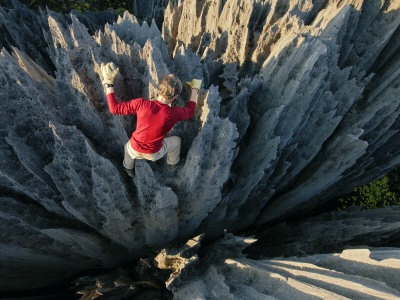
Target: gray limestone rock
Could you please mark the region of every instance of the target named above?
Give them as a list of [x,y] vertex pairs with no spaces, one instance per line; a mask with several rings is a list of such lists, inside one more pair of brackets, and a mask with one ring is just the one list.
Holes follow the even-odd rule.
[[[275,1],[271,2],[229,1],[224,2],[206,1],[185,1],[167,7],[163,27],[163,35],[170,51],[184,45],[199,55],[205,65],[222,62],[226,67],[213,77],[214,81],[223,80],[222,85],[230,92],[223,94],[223,112],[234,107],[235,92],[234,85],[236,75],[227,69],[232,62],[237,63],[239,76],[261,76],[262,84],[254,83],[256,92],[250,96],[247,106],[251,122],[249,128],[241,131],[240,136],[246,137],[232,166],[231,178],[235,178],[235,183],[224,197],[222,207],[230,207],[222,213],[220,205],[206,222],[218,221],[222,227],[237,229],[253,223],[255,218],[260,224],[309,210],[338,195],[350,191],[354,183],[360,184],[377,177],[371,176],[379,169],[383,172],[399,164],[397,150],[387,143],[397,141],[399,86],[398,66],[399,56],[392,49],[399,49],[398,40],[400,19],[398,2],[345,1],[317,2],[310,5],[303,1]],[[385,158],[375,155],[383,150]],[[242,127],[241,122],[231,118],[238,126]],[[250,157],[254,158],[254,164],[247,162]],[[240,91],[240,85],[236,83],[236,89]],[[258,154],[261,160],[256,163]]]
[[[235,236],[226,233],[224,237],[212,244],[201,248],[202,256],[193,262],[187,263],[168,287],[174,294],[174,299],[267,299],[400,299],[400,293],[398,279],[400,268],[400,248],[372,248],[360,247],[356,249],[346,249],[340,253],[328,254],[317,254],[304,257],[275,258],[254,260],[246,257],[240,251],[257,240]],[[168,249],[159,254],[157,262],[162,267],[172,261],[180,261],[184,263],[181,252],[175,255],[164,255]]]
[[257,242],[251,245],[245,252],[253,259],[278,257],[305,256],[324,253],[339,252],[345,248],[354,247],[365,245],[376,247],[400,247],[399,237],[400,235],[400,222],[398,216],[400,208],[397,206],[376,209],[368,211],[361,211],[360,207],[352,207],[340,212],[339,211],[322,214],[309,218],[291,222],[284,222],[271,226],[266,230],[263,228],[259,230],[259,238]]
[[[85,269],[114,266],[166,245],[184,241],[203,232],[210,236],[219,236],[224,229],[236,231],[306,213],[324,205],[332,198],[349,191],[354,186],[376,178],[400,163],[400,56],[399,1],[267,1],[211,0],[159,1],[151,14],[159,16],[161,6],[167,4],[161,33],[155,23],[141,22],[127,12],[116,20],[111,12],[63,15],[47,10],[34,13],[14,0],[0,7],[1,48],[0,59],[0,146],[1,234],[0,278],[11,275],[7,281],[0,280],[0,291],[33,288],[57,282]],[[194,118],[176,125],[170,133],[182,137],[182,164],[174,171],[168,171],[163,160],[155,162],[137,161],[133,180],[125,174],[122,166],[123,148],[135,127],[135,116],[117,116],[109,113],[101,81],[100,64],[113,61],[121,69],[115,80],[116,95],[119,102],[141,97],[152,99],[157,96],[157,86],[164,75],[176,73],[183,82],[199,77],[203,84]],[[232,297],[216,266],[209,277],[221,286],[220,296]],[[186,85],[174,105],[185,107],[191,90]],[[255,297],[264,293],[255,287],[242,288]],[[39,269],[46,264],[51,276]],[[360,240],[368,245],[368,234]],[[244,262],[230,263],[228,269]]]

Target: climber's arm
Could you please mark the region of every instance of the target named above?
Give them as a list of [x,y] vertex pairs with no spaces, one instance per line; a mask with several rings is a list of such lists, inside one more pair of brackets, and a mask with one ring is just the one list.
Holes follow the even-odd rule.
[[120,115],[124,115],[128,114],[128,110],[125,104],[124,103],[126,102],[120,103],[118,103],[115,96],[114,92],[113,87],[107,87],[106,95],[109,109],[112,114]]
[[109,63],[105,64],[101,63],[101,70],[103,78],[102,84],[106,86],[106,92],[107,100],[110,112],[113,114],[119,115],[136,114],[139,104],[140,106],[140,101],[133,100],[125,102],[119,103],[117,101],[114,92],[113,82],[119,71],[119,69],[115,67],[113,63]]
[[106,88],[106,95],[111,94],[109,93],[114,93],[114,87],[112,86],[110,86]]
[[184,108],[176,107],[174,108],[174,112],[177,118],[177,121],[186,120],[187,120],[193,117],[196,109],[196,102],[192,101],[189,101],[188,105]]
[[188,104],[185,108],[176,107],[174,108],[174,112],[178,121],[191,119],[194,116],[196,108],[197,103],[197,99],[198,89],[192,89],[190,100]]
[[106,93],[108,105],[109,109],[112,114],[121,115],[136,114],[139,107],[141,103],[140,98],[138,99],[131,100],[126,102],[118,103],[115,96],[114,92],[113,87],[107,87]]
[[190,105],[190,102],[193,102],[197,104],[197,100],[199,89],[195,88],[192,88],[191,91],[191,95],[189,103]]
[[186,82],[191,88],[191,94],[189,102],[186,108],[180,108],[176,107],[175,110],[179,121],[180,120],[187,120],[193,117],[195,113],[197,102],[198,93],[201,85],[201,80],[197,79],[193,79],[192,82]]
[[197,96],[201,86],[202,80],[198,79],[192,79],[192,81],[190,82],[186,82],[191,88],[191,93],[190,102],[194,102],[197,103]]

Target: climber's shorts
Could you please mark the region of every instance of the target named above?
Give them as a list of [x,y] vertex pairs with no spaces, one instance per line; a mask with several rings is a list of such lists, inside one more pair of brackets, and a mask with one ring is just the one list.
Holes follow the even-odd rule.
[[131,147],[130,140],[126,143],[124,148],[125,152],[123,164],[126,169],[133,169],[135,159],[144,159],[152,161],[156,161],[160,159],[167,154],[167,164],[174,165],[178,163],[180,159],[180,155],[181,141],[180,137],[176,136],[172,136],[170,137],[164,138],[162,148],[158,152],[154,153],[142,153],[138,152]]

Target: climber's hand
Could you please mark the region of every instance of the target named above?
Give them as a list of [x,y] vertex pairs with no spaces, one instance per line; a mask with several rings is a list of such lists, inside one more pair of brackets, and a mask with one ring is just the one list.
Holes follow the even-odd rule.
[[105,64],[105,66],[102,62],[101,66],[101,70],[103,78],[102,84],[113,84],[115,78],[119,71],[119,68],[116,68],[114,64],[112,63]]
[[186,84],[187,84],[193,89],[199,89],[199,91],[201,86],[202,80],[198,79],[192,79],[192,81],[190,82],[186,82]]

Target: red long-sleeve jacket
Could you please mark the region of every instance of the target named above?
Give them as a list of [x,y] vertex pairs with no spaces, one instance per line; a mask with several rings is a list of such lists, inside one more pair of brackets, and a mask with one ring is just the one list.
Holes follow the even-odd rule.
[[163,140],[166,135],[176,123],[183,120],[187,120],[193,117],[195,112],[196,103],[192,101],[189,102],[186,108],[174,107],[170,107],[156,100],[152,101],[142,98],[134,99],[126,102],[118,103],[114,93],[107,94],[107,98],[109,109],[112,114],[122,115],[135,114],[137,115],[137,126],[130,139],[132,148],[141,153],[153,153],[157,152],[161,149]]

